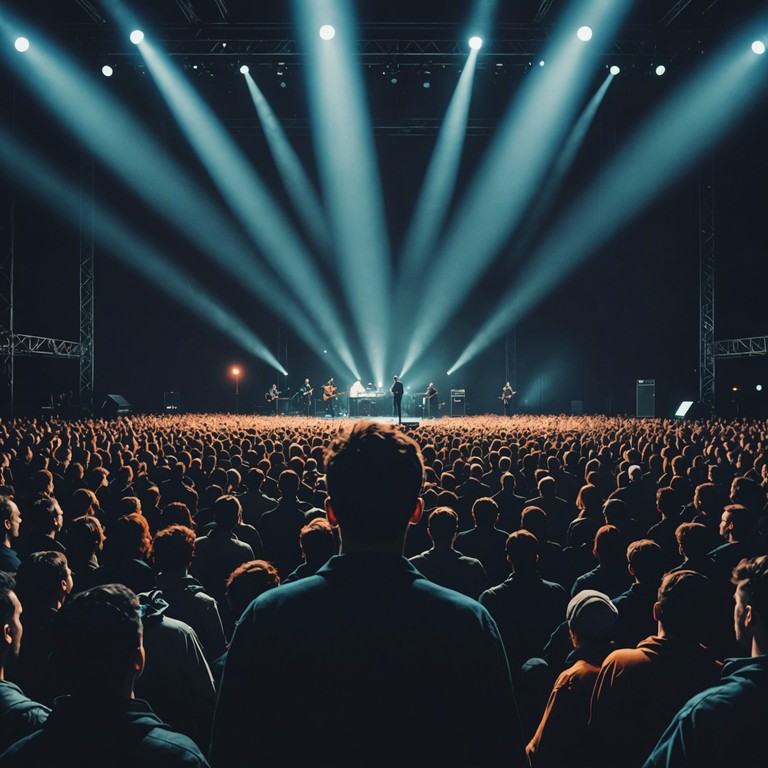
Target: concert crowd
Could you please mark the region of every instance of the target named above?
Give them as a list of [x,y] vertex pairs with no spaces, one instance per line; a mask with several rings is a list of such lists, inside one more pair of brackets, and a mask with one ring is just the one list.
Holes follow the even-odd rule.
[[23,419],[0,422],[0,766],[86,766],[510,766],[602,768],[768,764],[768,740],[761,729],[768,699],[768,422],[714,420],[701,422],[579,416],[435,418],[412,429],[370,421],[190,414],[76,421]]

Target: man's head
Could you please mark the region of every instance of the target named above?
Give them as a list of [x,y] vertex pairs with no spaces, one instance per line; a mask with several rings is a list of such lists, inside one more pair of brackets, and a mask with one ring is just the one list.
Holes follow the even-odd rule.
[[172,525],[157,533],[153,540],[152,551],[152,558],[159,573],[165,573],[177,571],[186,571],[191,565],[194,556],[195,544],[195,533],[191,528],[181,525]]
[[732,504],[725,507],[722,513],[719,529],[720,535],[729,542],[738,542],[744,540],[749,534],[754,526],[754,516],[751,510],[744,506],[739,504]]
[[458,517],[454,511],[448,507],[443,506],[437,508],[429,515],[428,524],[428,533],[430,538],[435,546],[451,547],[456,537],[458,530]]
[[629,571],[639,584],[658,584],[665,570],[665,559],[663,550],[655,541],[648,539],[641,539],[631,543],[628,547],[626,554]]
[[710,534],[707,528],[703,524],[690,522],[686,522],[678,526],[675,531],[675,535],[680,555],[687,560],[698,560],[704,558],[711,548],[710,543]]
[[535,572],[539,556],[539,545],[538,541],[534,535],[528,531],[524,530],[520,530],[512,533],[508,536],[506,544],[506,553],[508,561],[516,573],[528,573]]
[[768,557],[763,556],[756,558],[743,559],[734,570],[731,580],[736,587],[734,597],[734,628],[737,641],[744,646],[751,646],[752,655],[762,655],[768,651]]
[[242,520],[242,510],[240,502],[234,495],[225,495],[216,500],[213,507],[214,514],[214,518],[217,528],[230,531],[234,529]]
[[144,655],[138,599],[132,591],[120,584],[107,584],[77,594],[60,612],[52,628],[53,658],[59,674],[63,692],[78,695],[127,698],[131,695],[134,681],[140,675],[144,665]]
[[548,529],[549,527],[547,513],[540,507],[531,505],[524,508],[521,514],[521,528],[530,532],[541,542],[546,542],[548,539]]
[[300,530],[300,545],[306,562],[312,564],[322,564],[335,554],[336,544],[332,528],[325,518],[319,517],[312,520]]
[[701,574],[690,570],[682,570],[666,574],[662,579],[658,592],[658,599],[654,606],[654,617],[659,624],[660,632],[666,637],[698,643],[706,636],[706,629],[712,625],[711,607],[715,599],[715,594],[710,580]]
[[239,617],[252,601],[265,592],[280,585],[280,578],[276,569],[271,563],[263,560],[253,560],[242,564],[227,578],[226,589],[226,595],[230,606],[235,617]]
[[422,503],[419,494],[424,480],[424,465],[418,444],[394,426],[368,422],[357,422],[348,430],[339,434],[327,449],[325,458],[328,495],[326,505],[329,521],[340,526],[342,535],[345,539],[351,538],[367,546],[389,545],[402,540],[409,522],[417,522],[422,510]]
[[63,514],[61,508],[55,498],[38,498],[28,509],[26,513],[25,535],[47,535],[54,536],[60,532],[63,526]]
[[6,544],[10,546],[12,540],[18,538],[21,522],[21,516],[17,505],[12,499],[3,495],[0,499],[0,532]]
[[598,591],[589,589],[580,591],[568,602],[566,616],[573,644],[577,647],[592,645],[600,645],[606,643],[611,639],[618,617],[618,611],[608,596]]
[[396,382],[399,380],[398,376],[396,375],[394,376],[393,377],[393,381]]
[[3,679],[3,670],[13,664],[18,658],[23,631],[20,619],[22,610],[20,602],[15,593],[15,582],[11,575],[0,571],[0,626],[2,633],[0,640],[0,679]]
[[298,474],[292,470],[288,469],[281,472],[279,476],[278,483],[279,488],[282,499],[295,499],[300,485],[300,478]]
[[23,560],[18,570],[16,584],[16,591],[24,606],[49,607],[58,608],[73,588],[72,574],[69,568],[66,556],[61,553],[53,551],[33,553]]
[[555,479],[548,475],[541,478],[538,483],[538,490],[541,497],[545,499],[555,498],[557,488]]
[[498,506],[495,500],[489,497],[481,497],[474,502],[472,508],[472,515],[475,522],[476,526],[483,528],[489,528],[494,526],[498,520],[499,512]]

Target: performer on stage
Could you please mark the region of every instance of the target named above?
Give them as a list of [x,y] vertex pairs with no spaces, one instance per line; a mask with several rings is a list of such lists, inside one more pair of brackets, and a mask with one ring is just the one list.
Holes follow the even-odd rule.
[[280,392],[275,384],[274,383],[265,395],[265,399],[268,404],[273,405],[275,415],[279,414],[278,413],[279,399]]
[[512,388],[508,380],[503,387],[500,399],[502,400],[505,416],[511,416],[513,398],[517,393]]
[[311,386],[309,378],[305,378],[304,383],[299,389],[299,396],[300,412],[305,416],[310,416],[310,407],[313,390],[314,388]]
[[331,418],[335,417],[335,413],[334,402],[336,398],[336,392],[338,388],[335,386],[333,377],[331,377],[323,388],[323,398],[325,402],[326,411],[330,416]]
[[427,418],[432,418],[437,414],[438,402],[437,398],[438,396],[438,391],[434,386],[433,382],[430,382],[425,392],[425,405],[424,416]]
[[393,376],[393,380],[394,382],[390,390],[393,396],[393,415],[397,416],[399,425],[402,421],[401,404],[404,390],[402,382],[400,382],[398,376]]

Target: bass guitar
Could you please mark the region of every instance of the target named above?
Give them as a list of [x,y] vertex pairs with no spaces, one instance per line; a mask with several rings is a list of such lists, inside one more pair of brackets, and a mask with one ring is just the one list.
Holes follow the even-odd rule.
[[323,395],[323,400],[326,401],[330,400],[334,398],[339,397],[346,394],[346,391],[335,393],[330,393],[324,390]]

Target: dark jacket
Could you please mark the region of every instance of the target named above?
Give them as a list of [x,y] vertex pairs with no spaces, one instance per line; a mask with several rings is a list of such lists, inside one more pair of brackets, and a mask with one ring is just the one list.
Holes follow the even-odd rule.
[[0,684],[0,753],[7,749],[10,745],[40,728],[46,720],[50,712],[48,708],[30,699],[24,695],[19,687],[11,682],[3,680]]
[[460,552],[453,549],[431,549],[409,559],[411,563],[423,575],[435,584],[454,590],[474,599],[478,599],[480,595],[488,586],[488,580],[482,564],[478,559],[463,556]]
[[672,768],[687,766],[698,768],[721,768],[727,766],[768,765],[768,740],[765,735],[765,713],[768,706],[768,656],[763,655],[755,657],[731,659],[724,665],[720,683],[697,694],[685,703],[672,720],[646,761],[643,768]]
[[[227,657],[214,724],[210,762],[218,768],[249,765],[290,766],[468,766],[525,766],[526,759],[510,676],[498,630],[488,613],[475,601],[429,582],[401,556],[347,554],[333,557],[316,575],[269,591],[253,601],[238,623]],[[333,712],[333,728],[321,713]]]
[[189,738],[173,731],[156,716],[146,702],[136,699],[108,702],[80,701],[68,695],[56,699],[53,710],[41,729],[15,743],[0,756],[0,766],[17,766],[21,768],[49,768],[54,765],[63,764],[87,768],[175,768],[198,768],[208,765],[202,753]]

